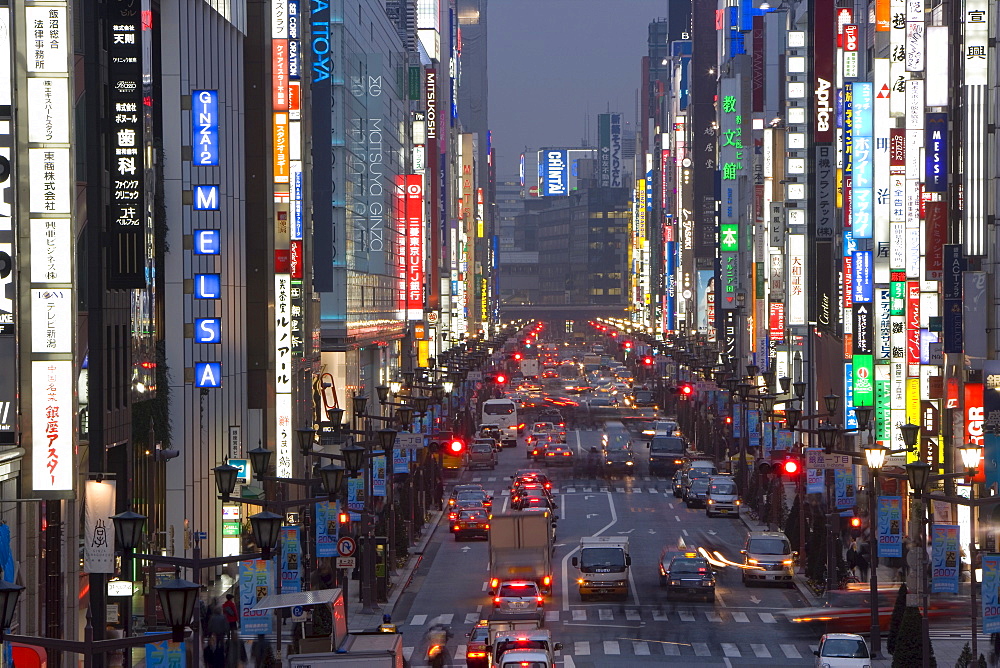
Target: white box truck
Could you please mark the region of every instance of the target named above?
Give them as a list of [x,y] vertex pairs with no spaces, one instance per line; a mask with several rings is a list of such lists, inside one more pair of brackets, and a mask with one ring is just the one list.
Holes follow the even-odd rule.
[[544,593],[550,593],[552,585],[552,543],[551,518],[548,513],[510,513],[492,516],[490,520],[489,543],[489,590],[494,593],[501,582],[515,580],[531,580],[537,583]]
[[631,563],[628,537],[595,536],[581,538],[578,556],[572,557],[572,564],[579,569],[580,573],[577,581],[581,600],[588,600],[591,596],[604,595],[615,595],[624,600],[628,599],[629,585],[629,570]]

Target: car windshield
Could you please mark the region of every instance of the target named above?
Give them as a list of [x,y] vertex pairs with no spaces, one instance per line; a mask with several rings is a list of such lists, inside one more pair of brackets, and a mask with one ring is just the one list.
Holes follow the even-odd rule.
[[477,626],[473,631],[470,637],[470,641],[475,642],[479,642],[484,643],[488,640],[489,634],[488,628],[484,627]]
[[459,519],[466,520],[482,520],[486,519],[486,513],[479,511],[464,511],[459,514]]
[[690,573],[703,573],[707,572],[707,565],[704,560],[695,558],[675,558],[671,563],[669,570],[671,574]]
[[863,639],[845,638],[828,638],[823,644],[820,657],[839,658],[869,658],[867,646]]
[[488,415],[512,415],[515,411],[513,402],[508,403],[488,403],[484,404],[483,409],[484,413]]
[[685,444],[683,439],[674,437],[654,437],[650,445],[651,452],[662,453],[676,453],[680,454],[685,452]]
[[690,487],[692,492],[698,493],[707,491],[708,487],[708,480],[704,478],[698,478],[693,481]]
[[[502,655],[506,650],[519,649],[528,649],[547,650],[548,643],[544,640],[517,639],[517,640],[498,641],[496,649],[496,655]],[[516,664],[520,666],[522,664]]]
[[457,501],[479,501],[486,497],[485,492],[479,491],[472,491],[468,492],[462,492],[457,495]]
[[755,538],[750,541],[747,552],[760,555],[787,555],[791,553],[790,545],[788,541],[780,538]]
[[547,668],[547,664],[545,662],[537,661],[521,661],[516,659],[516,656],[514,661],[505,661],[502,666],[502,668]]
[[589,547],[581,550],[580,565],[581,572],[599,572],[594,569],[601,569],[605,572],[624,572],[625,568],[625,556],[622,548],[602,547]]
[[493,449],[492,445],[488,444],[475,444],[472,449],[472,452],[477,453],[492,453]]
[[711,494],[716,495],[734,495],[737,493],[735,484],[728,481],[726,482],[711,484]]
[[507,584],[501,585],[500,589],[499,596],[503,598],[522,597],[529,597],[537,595],[537,586],[533,583],[525,583],[523,584]]
[[621,451],[630,449],[631,445],[629,437],[623,434],[613,434],[608,437],[605,449],[609,451]]

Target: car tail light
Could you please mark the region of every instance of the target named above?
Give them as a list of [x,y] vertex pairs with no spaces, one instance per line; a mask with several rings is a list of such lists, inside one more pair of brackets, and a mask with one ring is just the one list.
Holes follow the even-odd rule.
[[537,596],[536,599],[537,603],[540,605],[544,603],[544,600],[542,596]]
[[494,602],[495,606],[499,607],[501,602],[501,598],[498,596],[494,598]]
[[499,582],[500,581],[496,578],[492,578],[490,582],[490,586],[493,590],[494,589],[498,586]]
[[490,527],[490,526],[487,522],[484,526],[485,529],[489,529]]
[[485,658],[486,652],[470,651],[467,654],[467,658]]
[[571,456],[571,452],[567,451],[564,451],[563,454],[563,456]]

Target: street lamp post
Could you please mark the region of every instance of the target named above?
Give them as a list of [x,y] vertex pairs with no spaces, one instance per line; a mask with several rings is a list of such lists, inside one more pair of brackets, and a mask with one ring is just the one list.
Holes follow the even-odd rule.
[[865,455],[870,474],[869,509],[870,526],[869,530],[870,536],[869,540],[871,561],[870,568],[870,597],[871,619],[870,639],[872,658],[877,658],[881,650],[881,634],[880,630],[877,576],[878,564],[878,536],[877,509],[879,486],[878,479],[879,473],[884,465],[888,449],[883,446],[872,443],[865,450]]
[[920,542],[919,577],[918,581],[923,612],[921,619],[922,667],[929,668],[929,659],[930,653],[928,607],[929,599],[927,577],[927,506],[926,491],[931,469],[931,465],[923,461],[918,461],[905,464],[906,472],[910,488],[914,497],[918,502],[920,510],[919,522]]
[[976,573],[976,558],[977,554],[976,535],[976,524],[975,483],[973,479],[977,473],[983,451],[981,446],[970,443],[962,447],[960,451],[970,488],[970,530],[969,545],[970,567],[970,599],[971,637],[971,650],[974,661],[979,656],[977,638],[977,617],[978,613],[976,593],[977,578]]

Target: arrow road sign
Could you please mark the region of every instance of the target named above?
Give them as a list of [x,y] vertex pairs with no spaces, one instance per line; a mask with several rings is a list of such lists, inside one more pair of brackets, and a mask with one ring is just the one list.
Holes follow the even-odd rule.
[[356,552],[356,542],[352,537],[346,536],[340,538],[337,543],[337,548],[338,554],[342,557],[351,557]]

